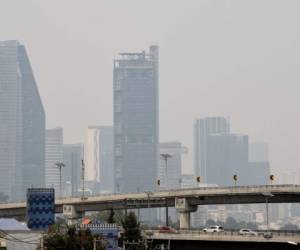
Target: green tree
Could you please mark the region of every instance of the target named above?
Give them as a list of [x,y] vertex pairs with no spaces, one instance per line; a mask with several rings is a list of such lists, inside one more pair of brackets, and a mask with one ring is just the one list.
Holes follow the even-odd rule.
[[132,242],[134,241],[138,241],[142,239],[141,234],[140,224],[137,220],[135,213],[131,211],[127,216],[126,215],[123,221],[122,220],[122,224],[124,231],[123,240],[126,241]]
[[111,209],[110,212],[109,216],[107,220],[107,224],[108,223],[112,224],[115,223],[115,221],[114,217],[115,213],[113,209]]
[[[81,250],[82,248],[86,250],[92,250],[93,248],[94,238],[91,233],[90,230],[82,230],[76,231],[75,227],[70,227],[66,233],[67,234],[62,234],[57,231],[53,233],[48,234],[44,239],[44,246],[45,246],[47,250],[68,249],[77,250]],[[103,250],[105,249],[103,245],[99,244],[99,242],[98,241],[96,249],[99,250]]]
[[[110,223],[109,220],[110,214],[111,216],[111,211],[103,211],[95,213],[91,216],[92,221],[93,220],[99,220],[101,222],[105,222]],[[113,218],[114,222],[112,223],[115,223],[120,226],[122,225],[122,221],[124,217],[124,214],[122,210],[113,210]]]

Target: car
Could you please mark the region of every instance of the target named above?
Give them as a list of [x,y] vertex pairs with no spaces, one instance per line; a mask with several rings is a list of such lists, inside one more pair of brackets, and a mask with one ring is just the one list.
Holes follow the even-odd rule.
[[216,232],[223,232],[224,230],[225,229],[221,226],[210,226],[208,227],[203,229],[203,232],[211,233]]
[[249,236],[258,236],[258,233],[250,229],[243,228],[245,229],[240,229],[239,233],[240,235]]
[[179,232],[175,229],[171,227],[165,226],[158,226],[159,233],[177,233]]

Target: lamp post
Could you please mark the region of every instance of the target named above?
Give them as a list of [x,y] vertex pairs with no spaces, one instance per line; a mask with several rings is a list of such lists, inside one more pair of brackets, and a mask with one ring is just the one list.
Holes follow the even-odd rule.
[[62,168],[65,167],[65,164],[61,162],[58,162],[54,164],[56,165],[54,166],[58,167],[60,176],[60,199],[62,196]]
[[[167,153],[163,153],[159,155],[163,158],[163,159],[165,162],[165,186],[167,189],[167,166],[168,158],[169,158],[173,157],[169,154]],[[168,220],[168,208],[167,199],[166,202],[166,225],[167,227],[169,223]]]

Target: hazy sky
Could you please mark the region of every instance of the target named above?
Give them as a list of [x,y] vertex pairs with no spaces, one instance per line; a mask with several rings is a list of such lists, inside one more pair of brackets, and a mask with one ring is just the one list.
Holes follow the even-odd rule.
[[87,125],[112,125],[112,61],[118,52],[145,50],[151,44],[159,44],[160,50],[160,141],[179,140],[191,149],[189,158],[185,163],[185,170],[192,169],[193,125],[195,118],[211,115],[222,115],[230,117],[233,132],[249,134],[251,141],[263,141],[269,143],[271,164],[274,169],[296,170],[300,173],[300,84],[300,28],[300,0],[238,0],[232,1],[218,0],[118,0],[0,0],[0,40],[17,39],[26,45],[46,112],[48,129],[60,125],[64,127],[65,143],[72,143],[82,141]]

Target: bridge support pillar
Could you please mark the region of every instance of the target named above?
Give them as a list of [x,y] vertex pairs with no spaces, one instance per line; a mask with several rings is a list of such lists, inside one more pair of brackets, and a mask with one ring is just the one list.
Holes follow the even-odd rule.
[[179,219],[180,229],[189,229],[190,227],[190,212],[181,212],[179,215]]
[[190,227],[190,214],[191,212],[195,212],[197,209],[197,207],[198,206],[189,204],[189,202],[187,198],[176,198],[175,201],[175,207],[177,211],[180,215],[180,220],[179,218],[180,225],[180,229],[189,229]]

